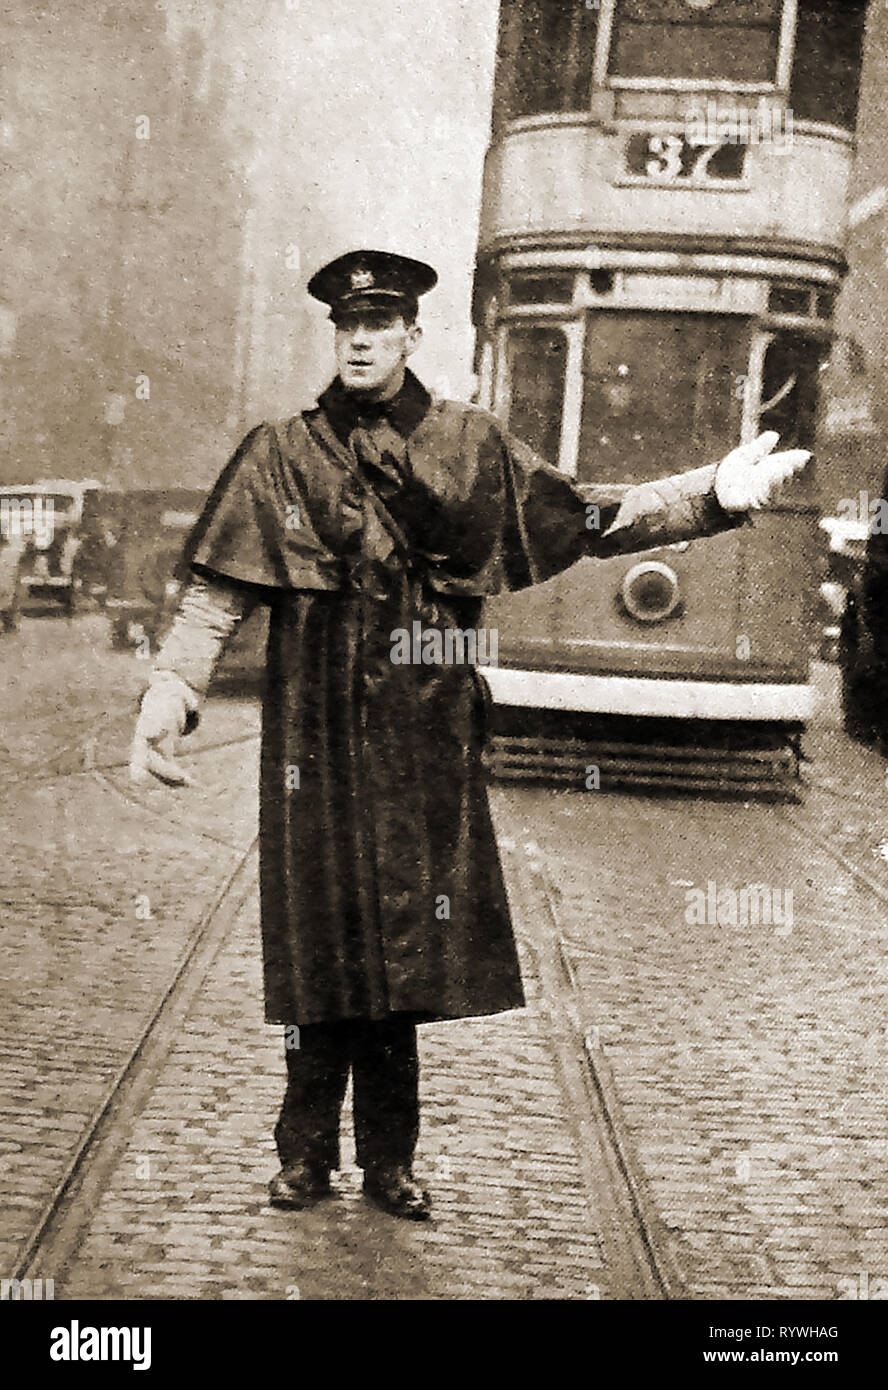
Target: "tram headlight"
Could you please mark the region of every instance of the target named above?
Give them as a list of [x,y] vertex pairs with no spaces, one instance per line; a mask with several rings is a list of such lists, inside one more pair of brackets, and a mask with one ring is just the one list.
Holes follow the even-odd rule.
[[655,622],[664,620],[676,612],[681,599],[678,577],[668,565],[659,561],[646,561],[634,565],[623,578],[620,594],[625,609],[635,619],[642,622]]

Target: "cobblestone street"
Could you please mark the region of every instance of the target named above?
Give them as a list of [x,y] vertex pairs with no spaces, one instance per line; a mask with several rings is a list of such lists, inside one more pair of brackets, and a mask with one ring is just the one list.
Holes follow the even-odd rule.
[[423,1137],[417,1165],[433,1185],[437,1218],[429,1227],[394,1221],[363,1202],[347,1125],[336,1197],[305,1213],[274,1212],[266,1203],[266,1182],[277,1166],[271,1135],[283,1089],[284,1073],[280,1031],[263,1025],[255,903],[251,900],[222,949],[94,1214],[87,1237],[70,1268],[58,1277],[57,1296],[78,1298],[578,1298],[609,1294],[595,1222],[594,1194],[588,1193],[541,1017],[534,1007],[510,1017],[422,1029]]
[[[879,819],[883,761],[847,743],[825,714],[809,735],[809,782],[802,807],[494,786],[492,800],[515,916],[529,1007],[508,1015],[421,1028],[423,1123],[417,1169],[432,1188],[436,1219],[426,1227],[394,1221],[363,1202],[347,1115],[336,1195],[305,1214],[270,1210],[265,1186],[277,1163],[271,1133],[285,1082],[281,1031],[263,1024],[255,860],[257,705],[243,700],[212,700],[187,749],[195,787],[130,789],[123,765],[142,664],[108,651],[100,618],[28,621],[4,648],[17,677],[3,692],[5,857],[0,1095],[4,1275],[15,1270],[55,1193],[70,1177],[69,1207],[20,1268],[55,1281],[55,1297],[245,1299],[657,1298],[634,1274],[602,1175],[596,1087],[686,1298],[742,1299],[874,1297],[888,1282],[885,910],[870,886],[834,855],[861,862],[877,888],[888,883]],[[792,921],[744,926],[687,918],[688,892],[759,883],[792,895]],[[232,875],[240,889],[226,909],[209,914]],[[88,1126],[105,1114],[80,1167],[76,1153]]]
[[[186,952],[195,929],[232,865],[233,855],[246,849],[255,831],[255,742],[229,745],[204,754],[199,784],[175,802],[159,788],[132,793],[123,764],[131,731],[135,696],[143,676],[142,662],[110,653],[101,620],[89,618],[72,625],[57,619],[34,619],[3,646],[12,679],[2,686],[0,720],[7,751],[1,781],[0,823],[5,847],[2,891],[3,981],[0,1020],[0,1201],[3,1213],[0,1259],[7,1270],[75,1155],[83,1130],[110,1090]],[[213,714],[213,739],[222,743],[258,722],[255,710],[225,705]],[[203,728],[195,736],[197,748],[212,741]]]
[[[850,855],[888,891],[888,867],[878,848],[886,837],[884,760],[850,742],[836,728],[831,669],[821,669],[822,712],[809,733],[806,798],[789,825],[783,807],[618,795],[599,800],[572,794],[493,791],[494,806],[544,867],[558,920],[561,953],[571,977],[590,1057],[608,1081],[634,1156],[671,1238],[672,1251],[694,1298],[823,1298],[888,1296],[888,1116],[885,1105],[888,1003],[885,905],[828,852]],[[793,895],[792,925],[688,921],[688,889],[759,884]]]

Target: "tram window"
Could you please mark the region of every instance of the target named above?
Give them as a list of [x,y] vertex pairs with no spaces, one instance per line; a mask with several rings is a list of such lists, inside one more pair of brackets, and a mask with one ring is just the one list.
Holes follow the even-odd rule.
[[574,280],[573,274],[554,275],[519,274],[513,277],[509,286],[509,303],[516,304],[568,303],[572,300]]
[[566,374],[567,342],[565,335],[560,329],[547,326],[521,325],[512,328],[509,337],[509,348],[511,373],[511,404],[508,429],[553,466],[558,465]]
[[799,0],[794,58],[790,84],[789,103],[796,120],[821,121],[854,131],[856,125],[867,0]]
[[775,314],[783,314],[808,317],[811,312],[811,291],[807,288],[790,287],[777,285],[772,287],[769,293],[768,304],[769,311]]
[[494,125],[497,129],[504,121],[548,112],[583,111],[589,108],[599,5],[588,6],[581,0],[501,0],[499,35],[494,102]]
[[716,460],[739,439],[742,408],[742,385],[748,351],[747,322],[734,316],[644,312],[618,314],[602,311],[589,314],[587,323],[580,447],[576,477],[582,482],[641,482]]
[[613,292],[615,285],[615,275],[613,271],[601,270],[589,272],[589,284],[592,291],[598,295],[607,295]]
[[721,0],[707,8],[688,0],[617,0],[611,42],[610,73],[618,78],[722,80],[741,82],[775,82],[783,0]]
[[763,362],[759,431],[774,430],[780,434],[782,447],[814,448],[820,365],[828,348],[822,342],[788,331],[778,333],[768,347]]
[[828,290],[818,294],[816,300],[816,310],[817,316],[826,319],[832,318],[834,311],[837,295],[836,291],[832,290]]

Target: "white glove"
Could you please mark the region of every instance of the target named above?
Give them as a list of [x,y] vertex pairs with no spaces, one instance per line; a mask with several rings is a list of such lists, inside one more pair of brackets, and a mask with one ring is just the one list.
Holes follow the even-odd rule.
[[185,731],[188,714],[198,710],[199,698],[183,679],[171,671],[154,672],[149,685],[143,696],[131,748],[129,769],[131,779],[137,783],[144,783],[152,776],[171,785],[191,784],[193,779],[175,761],[172,756],[175,738]]
[[811,457],[810,451],[799,449],[788,450],[777,453],[772,452],[779,441],[779,433],[769,430],[752,441],[736,448],[725,457],[718,466],[714,484],[716,498],[723,509],[728,512],[756,510],[765,505],[778,487],[804,467]]

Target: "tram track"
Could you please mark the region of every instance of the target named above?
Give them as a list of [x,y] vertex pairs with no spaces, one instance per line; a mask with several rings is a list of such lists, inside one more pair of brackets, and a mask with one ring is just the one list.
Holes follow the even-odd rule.
[[782,819],[803,846],[812,842],[884,906],[888,907],[888,886],[880,882],[871,871],[839,849],[829,838],[821,833],[794,808],[786,804],[779,807]]
[[[151,789],[141,790],[130,782],[122,786],[108,773],[128,769],[129,763],[127,759],[98,769],[91,769],[90,775],[113,795],[131,807],[135,807],[153,818],[168,821],[168,811],[151,800]],[[260,733],[255,733],[205,744],[191,752],[180,754],[183,761],[210,753],[258,742]],[[229,841],[209,833],[204,829],[194,829],[201,840],[231,849],[236,847]]]
[[[10,1277],[17,1279],[53,1278],[61,1291],[95,1209],[126,1146],[135,1119],[149,1101],[165,1059],[218,952],[254,887],[256,839],[240,856],[192,936],[183,955],[150,1008],[150,1012],[82,1130],[21,1248]],[[680,1278],[657,1231],[656,1216],[644,1193],[643,1181],[620,1139],[619,1122],[601,1089],[589,1075],[588,1061],[576,1047],[576,1032],[561,962],[538,942],[548,934],[537,922],[532,934],[536,944],[529,945],[535,974],[542,987],[542,1008],[546,1030],[577,1138],[577,1150],[595,1215],[608,1274],[608,1297],[645,1300],[682,1297]],[[511,855],[510,885],[522,918],[550,912],[534,867]],[[239,739],[206,745],[195,753],[246,741]],[[119,791],[109,779],[109,790]]]
[[[19,769],[18,774],[4,780],[0,786],[3,792],[15,787],[26,787],[94,773],[105,774],[126,769],[129,765],[128,757],[119,756],[107,763],[96,763],[94,751],[99,735],[92,735],[86,740],[64,745],[60,750],[56,750],[56,760],[53,765],[39,770]],[[193,749],[184,748],[182,757],[195,757],[211,751],[237,746],[258,740],[258,730],[247,734],[203,744]],[[62,760],[70,755],[78,760],[75,766],[64,766]],[[132,714],[127,714],[128,727],[132,727],[134,721]]]
[[[674,1300],[695,1296],[688,1293],[674,1232],[665,1230],[623,1114],[615,1077],[604,1048],[584,1030],[577,1013],[570,955],[563,949],[557,892],[534,844],[520,848],[509,839],[504,854],[517,925],[541,986],[541,1008],[575,1133],[586,1184],[594,1210],[609,1278],[608,1297],[635,1300]],[[63,1289],[66,1269],[74,1259],[94,1209],[128,1141],[132,1121],[149,1100],[159,1072],[193,1000],[252,888],[255,840],[241,856],[200,923],[184,955],[90,1119],[21,1250],[12,1278],[53,1277]],[[813,835],[819,845],[884,903],[888,894],[872,877],[833,848],[824,835]],[[793,839],[812,838],[811,827],[799,824],[797,812],[782,806],[771,811],[792,830]]]
[[[624,1300],[675,1300],[687,1297],[682,1274],[675,1262],[622,1119],[615,1084],[601,1052],[591,1047],[578,1018],[568,961],[560,950],[557,908],[544,865],[509,841],[506,857],[509,868],[510,893],[525,946],[530,951],[541,987],[548,1035],[577,1134],[577,1147],[598,1226],[610,1283],[609,1298]],[[535,929],[529,930],[529,917],[537,919]]]
[[167,981],[137,1037],[83,1129],[49,1197],[21,1248],[11,1278],[40,1277],[40,1271],[59,1282],[76,1249],[94,1204],[128,1138],[128,1122],[148,1100],[155,1079],[191,1003],[236,917],[254,887],[258,836],[253,839],[222,884],[217,896],[201,919],[171,978]]
[[[546,992],[555,998],[560,982],[572,1036],[566,1040],[574,1071],[581,1071],[592,1111],[606,1137],[613,1208],[623,1213],[615,1237],[636,1246],[632,1260],[645,1263],[662,1299],[713,1297],[699,1252],[715,1238],[705,1191],[732,1213],[728,1231],[755,1230],[736,1178],[720,1174],[718,1153],[750,1150],[775,1164],[804,1143],[805,1105],[822,1106],[823,1074],[835,1035],[854,1014],[854,993],[844,1006],[830,974],[823,981],[823,1013],[810,1001],[818,997],[816,959],[853,926],[854,950],[875,963],[887,920],[888,888],[877,873],[844,850],[822,803],[751,805],[711,798],[614,796],[614,814],[601,799],[558,797],[561,807],[532,800],[534,791],[499,787],[497,821],[523,850],[526,872],[548,922]],[[714,877],[724,887],[738,877],[767,877],[771,884],[795,884],[802,935],[790,953],[780,941],[783,931],[768,935],[761,954],[798,994],[802,1037],[778,1031],[785,1012],[762,976],[760,1005],[743,1005],[707,974],[706,960],[732,960],[737,980],[754,984],[755,939],[745,933],[721,938],[704,931],[699,954],[675,923],[685,920],[681,889]],[[879,1043],[873,1026],[869,1038],[845,1032],[846,1051],[837,1057],[829,1109],[808,1138],[811,1153],[819,1152],[821,1128],[844,1133],[845,1086]],[[856,1162],[850,1154],[846,1168],[823,1174],[819,1201],[863,1205],[867,1191],[855,1188]],[[788,1296],[765,1292],[782,1281],[764,1274],[768,1256],[755,1254],[735,1288],[757,1286],[756,1297]],[[772,1116],[746,1120],[756,1138],[743,1129],[744,1095],[760,1094],[765,1074],[773,1075],[773,1092],[764,1091]],[[667,847],[662,881],[642,872],[638,857],[643,845]],[[755,809],[754,849],[739,842],[737,862],[720,853]],[[709,1115],[685,1134],[674,1094],[687,1084],[688,1110]],[[738,1047],[748,1054],[733,1089],[718,1069],[729,1056],[734,1067]],[[594,849],[594,876],[589,878],[576,851],[586,835]],[[656,1076],[664,1087],[663,1099],[651,1092],[651,1134],[643,1100]],[[610,916],[620,900],[638,921],[626,927]],[[861,962],[856,960],[847,976],[849,989],[861,989]],[[624,856],[628,826],[638,838],[631,861]],[[752,1249],[767,1251],[773,1242],[763,1229]],[[699,1088],[713,1067],[711,1096]],[[709,1252],[710,1269],[730,1262]],[[789,1230],[775,1239],[793,1245],[796,1236]],[[647,895],[658,881],[662,904]],[[677,1151],[685,1156],[677,1169],[668,1154]],[[725,1095],[724,1113],[714,1105],[714,1095]],[[791,1184],[800,1176],[790,1168],[784,1179]],[[845,1239],[854,1247],[853,1222]],[[743,1297],[726,1289],[716,1297]],[[593,924],[603,914],[601,937]],[[558,887],[549,869],[558,864]],[[560,849],[566,834],[574,848]],[[636,832],[633,802],[640,807]]]
[[[674,1300],[687,1297],[684,1275],[673,1253],[674,1240],[665,1232],[622,1111],[616,1081],[604,1048],[583,1028],[576,1009],[576,987],[570,953],[564,950],[557,895],[547,868],[533,847],[521,849],[510,845],[505,854],[516,919],[541,987],[546,1030],[577,1136],[577,1147],[598,1226],[610,1282],[609,1296],[623,1299]],[[185,952],[91,1116],[21,1250],[12,1278],[54,1277],[63,1287],[65,1268],[75,1256],[92,1211],[124,1149],[132,1120],[147,1101],[176,1032],[254,882],[255,839],[241,856],[199,924]],[[823,835],[816,835],[817,843],[885,903],[888,893],[862,869],[836,850]],[[794,838],[811,837],[811,828],[801,825],[794,807],[771,808],[791,829]],[[248,740],[238,739],[205,745],[199,752]]]
[[[59,1251],[70,1246],[71,1225],[81,1226],[85,1215],[83,1191],[94,1184],[94,1173],[108,1169],[98,1160],[121,1129],[116,1119],[130,1096],[143,1093],[151,1060],[164,1052],[174,1029],[224,937],[239,904],[256,883],[256,834],[245,847],[195,826],[189,832],[196,843],[203,841],[228,852],[228,865],[211,890],[213,897],[195,925],[193,919],[183,924],[188,930],[178,957],[147,993],[134,1033],[122,1028],[121,1045],[111,1063],[113,1071],[108,1079],[101,1057],[86,1083],[88,1091],[100,1088],[101,1094],[88,1113],[82,1110],[83,1122],[55,1166],[46,1173],[46,1198],[24,1235],[17,1231],[12,1247],[18,1251],[12,1270],[4,1266],[4,1278],[23,1279],[36,1263],[49,1270],[57,1285],[63,1264]],[[5,780],[3,790],[39,783],[41,788],[76,786],[76,779],[89,779],[116,802],[152,822],[168,821],[168,811],[115,774],[125,773],[129,762],[120,745],[132,719],[131,712],[114,709],[90,720],[88,730],[51,753],[52,765]],[[54,908],[57,912],[71,909],[70,896],[51,901],[30,892],[22,896],[6,894],[0,900],[8,911]],[[187,757],[199,759],[257,742],[258,730],[231,737],[211,739],[190,750]],[[112,737],[116,746],[107,762],[95,757],[97,746],[107,747]],[[177,933],[174,921],[169,924],[172,938]]]
[[[558,898],[546,868],[534,854],[514,848],[507,851],[518,921],[535,917],[545,930],[533,930],[530,951],[541,986],[548,1033],[577,1132],[587,1186],[601,1224],[601,1238],[613,1284],[612,1298],[675,1300],[687,1297],[684,1273],[674,1257],[675,1237],[665,1231],[623,1115],[613,1072],[604,1049],[583,1031],[574,1002],[571,957],[561,948]],[[145,1105],[176,1032],[253,884],[255,838],[239,858],[203,917],[173,973],[156,997],[143,1026],[91,1115],[22,1247],[11,1278],[54,1277],[60,1285],[95,1204],[124,1148],[131,1118]],[[798,845],[813,842],[882,904],[888,903],[888,891],[867,868],[848,857],[804,818],[804,809],[781,803],[768,811],[787,827]],[[61,776],[92,774],[113,792],[131,800],[108,774],[127,766],[123,759],[99,768],[78,767]],[[192,757],[256,740],[256,732],[195,747]],[[155,809],[132,797],[133,804],[150,813]]]

